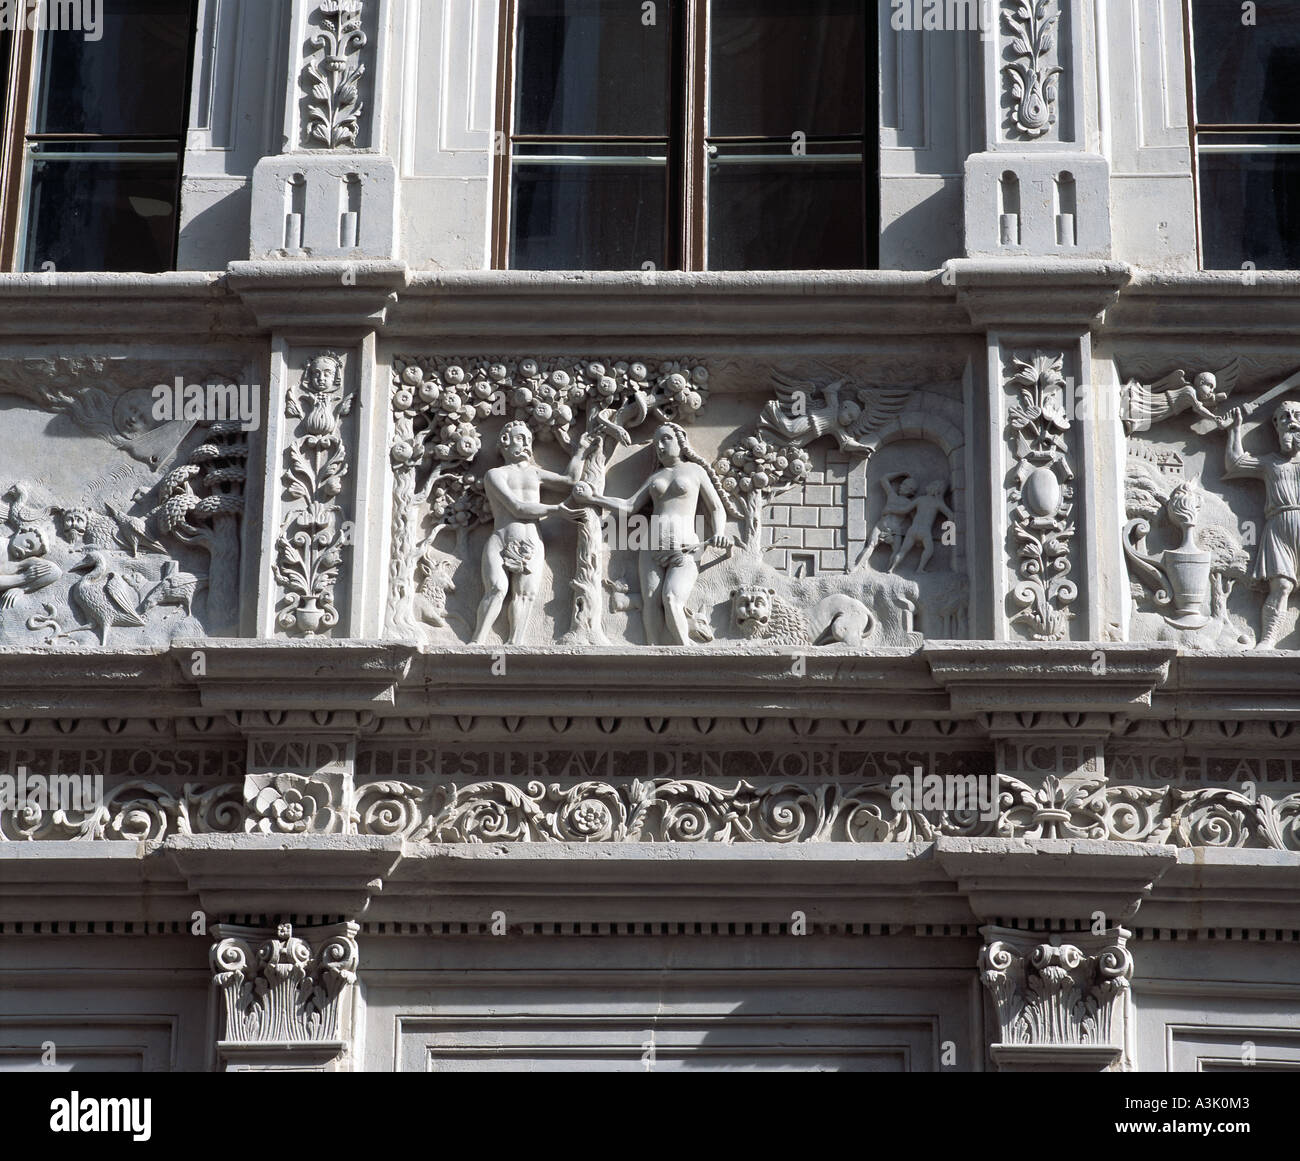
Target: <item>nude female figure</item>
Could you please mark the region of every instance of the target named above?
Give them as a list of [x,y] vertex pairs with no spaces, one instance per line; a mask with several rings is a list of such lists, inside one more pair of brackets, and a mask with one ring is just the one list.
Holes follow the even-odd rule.
[[[690,641],[688,605],[698,577],[700,560],[706,547],[729,550],[733,542],[726,534],[727,513],[718,482],[710,466],[691,448],[684,429],[675,424],[664,424],[655,432],[654,443],[660,466],[632,498],[625,500],[597,495],[588,484],[576,485],[573,500],[629,515],[637,513],[648,503],[652,504],[650,547],[639,554],[639,568],[642,590],[642,612],[647,644],[687,645]],[[710,537],[701,543],[695,532],[696,515],[702,505],[709,521]]]

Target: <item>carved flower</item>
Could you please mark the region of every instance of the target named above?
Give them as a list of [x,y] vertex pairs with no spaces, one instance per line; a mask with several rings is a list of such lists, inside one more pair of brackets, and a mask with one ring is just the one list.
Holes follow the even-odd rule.
[[609,809],[601,802],[589,801],[584,803],[576,809],[571,817],[571,823],[574,830],[578,833],[584,835],[591,835],[599,833],[607,826],[610,820]]
[[323,783],[300,775],[282,774],[274,777],[271,783],[260,790],[253,803],[252,812],[258,817],[257,828],[264,833],[296,834],[326,829],[332,814],[329,787]]

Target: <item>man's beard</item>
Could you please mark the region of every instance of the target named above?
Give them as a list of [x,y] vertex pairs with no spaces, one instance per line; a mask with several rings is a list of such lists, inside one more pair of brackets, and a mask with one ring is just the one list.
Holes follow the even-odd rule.
[[1285,430],[1279,433],[1279,439],[1281,450],[1288,455],[1295,455],[1300,449],[1300,431],[1289,431]]

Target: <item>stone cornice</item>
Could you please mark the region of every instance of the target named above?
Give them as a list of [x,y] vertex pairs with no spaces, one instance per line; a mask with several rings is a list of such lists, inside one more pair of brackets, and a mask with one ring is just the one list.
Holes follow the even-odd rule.
[[149,275],[108,273],[48,274],[0,274],[0,336],[17,343],[29,343],[43,339],[102,342],[114,336],[137,336],[151,342],[165,341],[186,342],[246,337],[257,330],[253,316],[239,299],[231,295],[223,273],[182,272]]
[[1239,344],[1243,338],[1283,338],[1290,341],[1300,326],[1300,271],[1207,271],[1183,273],[1134,272],[1132,279],[1107,317],[1107,332],[1115,337],[1138,335],[1145,339],[1194,336],[1196,340],[1230,340]]
[[[787,649],[582,649],[471,647],[436,654],[398,641],[283,642],[208,639],[176,642],[169,653],[80,650],[0,651],[0,735],[23,738],[34,723],[58,723],[64,736],[103,722],[108,737],[146,720],[154,736],[170,722],[212,717],[245,734],[331,729],[364,733],[377,718],[572,718],[593,725],[607,717],[747,721],[747,737],[762,719],[847,722],[835,737],[880,733],[871,723],[961,721],[981,735],[1112,733],[1127,720],[1285,722],[1300,719],[1300,671],[1290,653],[1179,654],[1169,646],[1104,643],[1040,645],[988,642],[930,642],[917,652],[814,649],[796,655]],[[1292,745],[1284,730],[1276,739],[1280,747]]]
[[798,273],[568,272],[496,272],[413,273],[408,286],[389,315],[387,335],[436,344],[441,342],[488,347],[624,346],[662,341],[703,350],[711,344],[743,343],[745,350],[804,348],[864,336],[927,336],[973,332],[969,318],[937,271],[847,271]]
[[364,836],[217,836],[169,838],[160,844],[12,844],[4,847],[0,892],[0,923],[171,923],[187,930],[193,912],[253,919],[290,917],[307,924],[362,916],[369,923],[489,924],[494,911],[504,911],[510,923],[790,923],[794,911],[803,911],[810,928],[823,924],[962,925],[991,921],[1087,928],[1099,910],[1112,922],[1169,930],[1243,929],[1286,931],[1300,930],[1300,905],[1295,890],[1300,854],[1279,851],[1195,849],[1114,842],[943,838],[930,843],[782,845],[661,844],[657,843],[425,845]]
[[705,355],[712,349],[799,350],[886,336],[905,345],[941,335],[956,343],[989,329],[1027,336],[1094,331],[1116,338],[1288,341],[1300,325],[1300,273],[1283,271],[1154,272],[1104,260],[953,259],[940,269],[929,271],[705,272],[613,272],[411,271],[403,262],[324,260],[241,261],[215,272],[0,274],[0,336],[17,343],[141,338],[176,343],[247,341],[274,329],[310,340],[380,331],[388,341],[468,348],[539,350],[689,344]]
[[261,327],[309,337],[321,331],[336,339],[383,327],[389,309],[397,300],[397,293],[407,285],[408,271],[404,263],[369,260],[355,262],[338,260],[296,261],[233,262],[228,268],[225,284],[249,307]]
[[1131,277],[1132,269],[1123,263],[1097,260],[954,259],[945,265],[943,279],[955,287],[958,300],[976,327],[1017,333],[1079,331],[1099,328],[1110,308],[1114,306]]

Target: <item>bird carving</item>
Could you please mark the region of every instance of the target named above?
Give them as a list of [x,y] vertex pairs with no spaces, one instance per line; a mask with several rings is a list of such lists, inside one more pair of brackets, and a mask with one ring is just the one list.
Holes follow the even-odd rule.
[[181,606],[187,616],[192,615],[193,601],[198,592],[207,587],[207,579],[181,571],[176,561],[169,560],[163,567],[161,581],[147,594],[139,610],[144,616],[160,605]]
[[84,575],[70,590],[71,599],[89,623],[79,629],[97,631],[101,645],[107,647],[110,630],[115,627],[134,628],[144,627],[147,622],[141,614],[139,592],[119,573],[111,572],[105,555],[97,550],[87,554],[80,564],[73,567],[72,571]]
[[111,503],[105,502],[105,508],[117,524],[117,539],[136,557],[142,547],[149,551],[165,555],[167,550],[149,535],[146,520],[117,511]]

